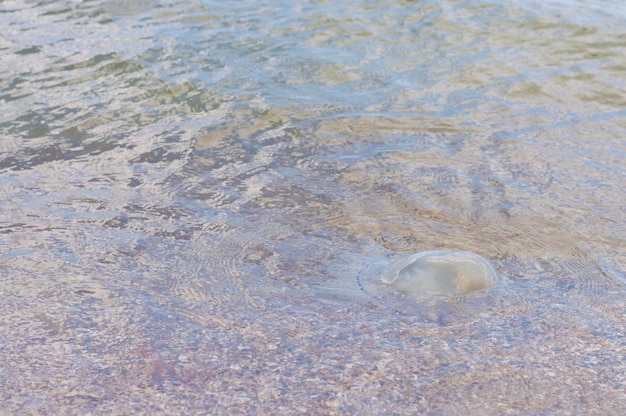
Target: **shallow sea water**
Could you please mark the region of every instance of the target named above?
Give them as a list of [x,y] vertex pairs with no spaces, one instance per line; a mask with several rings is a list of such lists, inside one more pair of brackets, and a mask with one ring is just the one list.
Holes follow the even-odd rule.
[[[6,1],[0,3],[0,348],[0,414],[622,414],[626,406],[626,8],[618,0],[503,1],[481,0],[405,1],[236,1],[166,1]],[[403,254],[432,249],[471,250],[491,262],[502,280],[494,289],[452,297],[421,300],[380,287],[381,270]]]

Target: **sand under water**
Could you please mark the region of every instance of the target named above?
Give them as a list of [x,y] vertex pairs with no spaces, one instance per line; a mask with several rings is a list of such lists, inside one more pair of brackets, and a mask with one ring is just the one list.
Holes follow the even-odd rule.
[[[626,12],[619,1],[553,0],[538,2],[470,0],[366,2],[274,1],[0,2],[0,356],[0,414],[587,414],[621,414],[626,407],[626,109]],[[381,280],[388,266],[404,256],[435,249],[471,251],[492,265],[500,282],[488,289],[421,298],[406,290],[393,290]]]

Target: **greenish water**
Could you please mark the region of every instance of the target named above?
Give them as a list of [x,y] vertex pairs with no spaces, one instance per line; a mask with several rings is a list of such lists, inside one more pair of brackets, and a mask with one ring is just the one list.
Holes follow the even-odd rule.
[[[569,0],[537,2],[475,0],[318,2],[0,1],[0,354],[0,414],[621,414],[626,406],[626,32],[626,8],[618,1]],[[403,293],[376,288],[385,265],[404,254],[433,249],[467,250],[481,255],[494,266],[501,280],[492,290],[421,302]]]

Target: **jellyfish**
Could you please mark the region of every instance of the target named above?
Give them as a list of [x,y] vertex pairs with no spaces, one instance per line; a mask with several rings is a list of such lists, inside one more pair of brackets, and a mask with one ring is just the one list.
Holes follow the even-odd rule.
[[455,295],[492,287],[497,283],[499,279],[493,267],[484,259],[480,256],[471,252],[452,250],[434,250],[415,253],[402,258],[390,264],[382,278],[382,282],[399,291],[410,293],[430,293],[450,295]]

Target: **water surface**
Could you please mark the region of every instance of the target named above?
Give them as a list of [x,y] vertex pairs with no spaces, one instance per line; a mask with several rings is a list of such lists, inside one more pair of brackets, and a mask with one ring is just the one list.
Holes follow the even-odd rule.
[[[14,1],[0,3],[0,290],[1,412],[27,414],[196,413],[227,414],[620,414],[626,406],[626,74],[626,9],[616,0],[504,1],[236,1],[232,2]],[[434,248],[473,251],[493,264],[502,281],[493,290],[441,301],[418,302],[401,293],[368,291],[388,262],[405,254]]]

